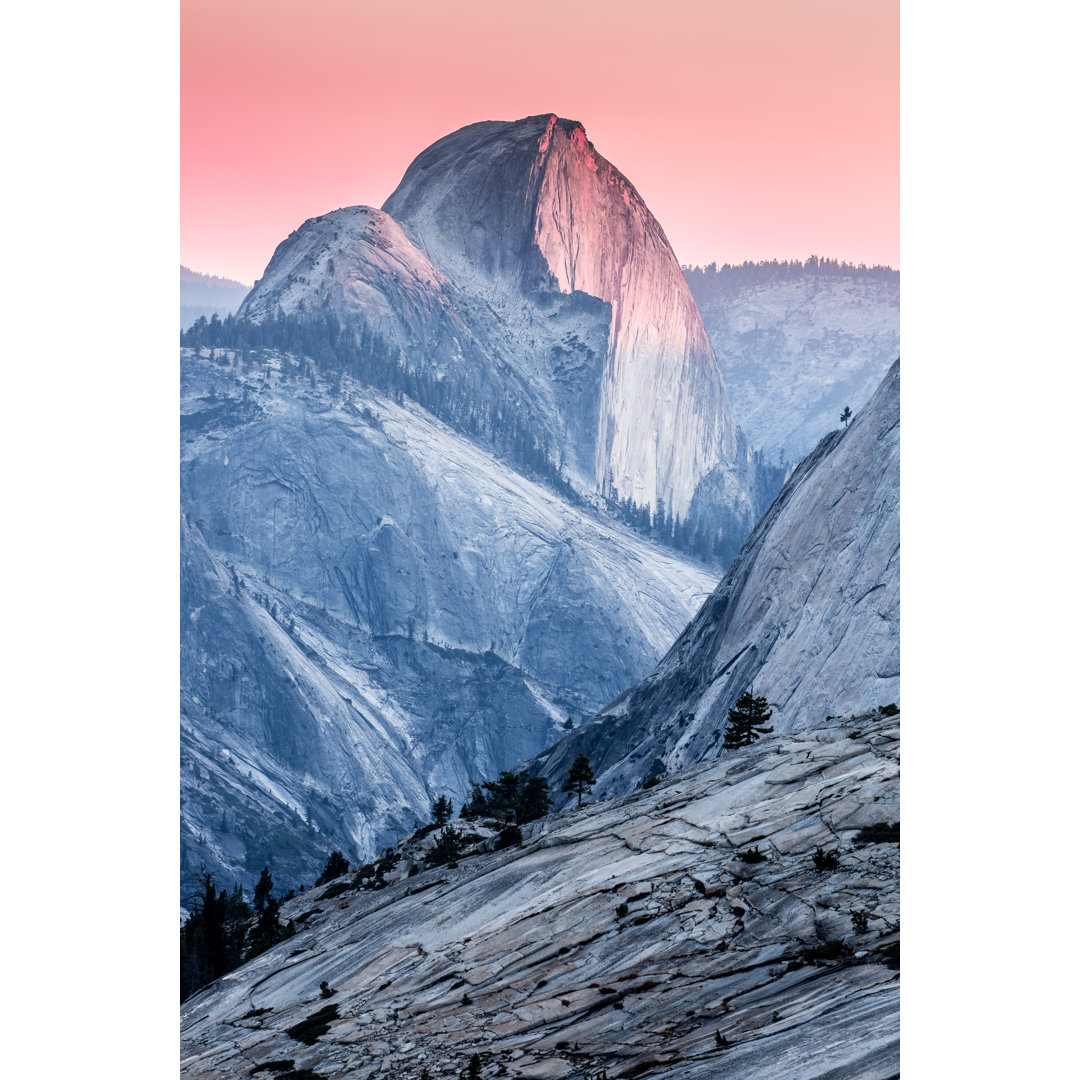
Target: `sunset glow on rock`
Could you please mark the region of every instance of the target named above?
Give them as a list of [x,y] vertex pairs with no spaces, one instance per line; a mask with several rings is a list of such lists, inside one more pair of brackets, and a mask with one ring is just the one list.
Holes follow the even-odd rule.
[[467,124],[553,112],[579,120],[604,157],[617,163],[658,218],[681,263],[823,256],[898,265],[899,13],[897,0],[822,0],[811,5],[794,0],[678,0],[663,7],[625,0],[551,1],[542,12],[483,0],[462,4],[419,0],[404,10],[353,0],[315,0],[302,6],[288,0],[181,0],[181,257],[186,266],[251,282],[261,274],[277,242],[308,217],[353,204],[382,205],[419,148]]

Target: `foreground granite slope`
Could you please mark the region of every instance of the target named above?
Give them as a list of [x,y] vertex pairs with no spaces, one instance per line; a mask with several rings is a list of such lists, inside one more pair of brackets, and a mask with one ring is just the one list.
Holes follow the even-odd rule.
[[[392,1075],[401,1080],[457,1075],[478,1052],[484,1077],[634,1077],[761,1080],[886,1080],[899,1075],[898,842],[861,843],[859,828],[898,821],[899,719],[876,712],[795,734],[767,736],[754,746],[684,771],[645,791],[552,816],[525,828],[525,845],[466,857],[457,865],[409,874],[417,844],[404,844],[389,887],[375,893],[352,888],[350,877],[290,901],[282,911],[299,928],[295,936],[188,1000],[182,1008],[182,1072],[185,1077],[241,1077],[273,1061],[332,1080]],[[330,1004],[339,1014],[310,1046],[290,1037],[287,1030]],[[837,869],[817,870],[812,856],[818,847],[837,855]],[[765,858],[755,864],[739,857],[755,848]],[[319,995],[323,981],[334,991],[328,1000]]]

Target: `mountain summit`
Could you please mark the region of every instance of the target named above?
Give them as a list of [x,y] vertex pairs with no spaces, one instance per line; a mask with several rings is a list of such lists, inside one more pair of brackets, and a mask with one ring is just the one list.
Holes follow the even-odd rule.
[[439,140],[417,157],[382,210],[354,206],[308,221],[282,243],[239,314],[252,318],[332,310],[342,321],[378,332],[414,366],[431,371],[496,414],[510,408],[527,416],[528,432],[580,492],[622,497],[687,518],[696,492],[709,491],[697,514],[712,525],[746,533],[773,495],[735,423],[713,349],[682,271],[661,227],[630,182],[595,150],[580,123],[548,114],[511,122],[489,121],[468,126]]
[[511,279],[528,292],[554,288],[563,293],[583,292],[610,304],[609,334],[598,394],[593,476],[599,486],[613,481],[618,491],[653,505],[662,497],[669,509],[685,515],[698,482],[717,462],[734,460],[737,449],[736,426],[708,336],[677,260],[662,229],[631,183],[593,147],[580,123],[548,114],[510,123],[490,122],[472,125],[441,139],[417,158],[383,208],[404,225],[430,257],[458,280]]

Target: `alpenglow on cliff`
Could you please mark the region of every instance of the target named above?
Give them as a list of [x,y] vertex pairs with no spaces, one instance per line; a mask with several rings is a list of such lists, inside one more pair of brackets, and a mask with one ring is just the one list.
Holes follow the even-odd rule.
[[470,125],[439,140],[418,156],[382,209],[350,207],[309,220],[283,242],[238,314],[250,318],[331,312],[348,325],[374,332],[401,352],[407,363],[438,374],[453,390],[493,411],[514,410],[578,491],[625,497],[686,518],[691,509],[714,527],[745,535],[775,492],[733,419],[720,370],[696,305],[664,232],[630,182],[592,147],[580,123],[543,114],[513,122],[491,121]]

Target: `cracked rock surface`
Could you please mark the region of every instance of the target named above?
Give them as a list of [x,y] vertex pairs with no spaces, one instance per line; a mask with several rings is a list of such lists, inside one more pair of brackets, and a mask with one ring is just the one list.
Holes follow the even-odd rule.
[[[899,843],[866,843],[860,828],[899,821],[899,718],[874,712],[794,734],[769,736],[720,760],[681,771],[651,789],[554,815],[525,827],[522,846],[468,855],[456,865],[409,873],[418,848],[405,842],[387,888],[378,891],[320,888],[287,903],[281,914],[299,926],[296,935],[189,999],[182,1008],[182,1075],[191,1078],[240,1077],[265,1062],[289,1059],[329,1080],[393,1075],[398,1080],[457,1076],[477,1052],[484,1077],[648,1077],[699,1080],[728,1074],[744,1080],[888,1080],[899,1075]],[[338,1015],[310,1047],[290,1037],[286,1030],[325,1007],[319,984],[327,982]],[[813,857],[818,849],[835,856],[836,868],[819,870]],[[492,847],[492,831],[486,829],[477,847]]]

